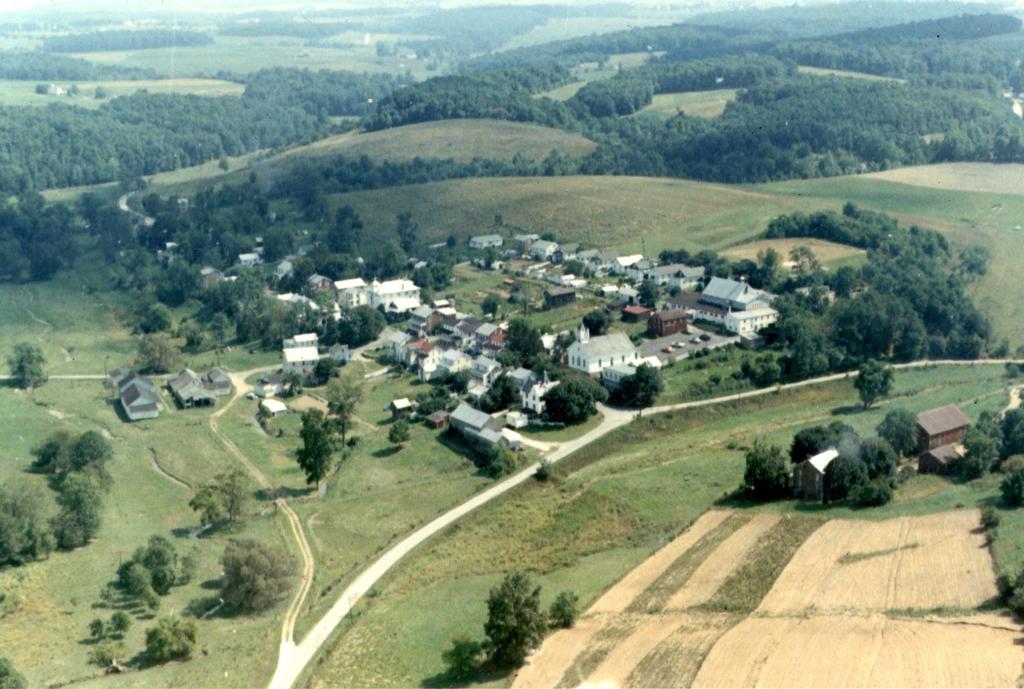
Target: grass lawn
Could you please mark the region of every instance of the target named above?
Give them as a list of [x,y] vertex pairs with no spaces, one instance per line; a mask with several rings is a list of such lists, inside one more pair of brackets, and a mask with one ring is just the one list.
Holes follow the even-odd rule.
[[713,397],[752,389],[753,385],[745,378],[736,379],[732,377],[746,357],[752,356],[751,353],[734,347],[728,347],[713,351],[706,356],[678,361],[660,369],[665,391],[658,399],[656,404],[669,404],[683,401]]
[[[358,616],[314,671],[311,686],[407,686],[435,682],[443,668],[439,655],[456,634],[481,638],[487,592],[508,570],[526,570],[544,587],[545,601],[565,587],[579,591],[583,609],[601,592],[741,483],[744,450],[758,437],[785,444],[799,428],[840,418],[866,434],[878,423],[892,402],[861,412],[851,383],[843,382],[786,392],[763,399],[643,418],[580,451],[555,467],[555,480],[548,483],[529,482],[485,510],[474,513],[398,567],[358,611]],[[897,374],[895,394],[899,404],[915,411],[957,400],[973,418],[984,408],[997,408],[1007,400],[1000,367],[906,371]],[[939,492],[916,499],[898,501],[881,510],[859,511],[836,507],[823,515],[871,518],[952,508],[959,502],[969,505],[992,498],[991,479],[960,487],[945,481]],[[765,508],[794,510],[799,504],[787,501]],[[787,540],[764,546],[785,552]],[[771,562],[784,564],[785,557],[772,555]]]
[[692,117],[712,118],[720,115],[724,112],[726,104],[736,99],[738,89],[717,89],[715,90],[660,94],[654,96],[651,103],[639,111],[637,115],[665,118],[674,117],[681,111],[684,115]]
[[583,136],[551,128],[531,124],[481,119],[459,119],[414,124],[375,132],[359,133],[351,132],[327,138],[309,145],[292,149],[281,157],[286,159],[294,155],[343,155],[353,157],[366,155],[375,160],[408,161],[415,158],[432,159],[453,159],[467,162],[475,158],[510,160],[518,154],[530,159],[544,159],[553,149],[572,157],[581,157],[593,152],[597,145]]

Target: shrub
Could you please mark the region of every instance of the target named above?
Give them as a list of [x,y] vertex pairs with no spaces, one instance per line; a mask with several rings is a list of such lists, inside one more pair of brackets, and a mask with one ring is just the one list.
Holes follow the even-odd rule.
[[892,491],[888,483],[883,480],[874,480],[867,483],[854,487],[849,494],[849,500],[858,506],[867,507],[880,506],[886,504],[892,500]]
[[534,476],[538,481],[545,482],[549,480],[551,476],[551,462],[546,459],[542,459]]
[[1024,469],[1018,469],[1009,474],[1000,484],[1000,489],[1004,502],[1009,506],[1014,507],[1018,507],[1024,504]]
[[747,452],[745,460],[744,484],[754,497],[761,500],[772,500],[786,497],[791,490],[792,482],[786,458],[781,449],[773,445],[769,445],[758,440],[752,449]]
[[145,640],[147,656],[154,662],[161,663],[177,659],[181,659],[190,657],[195,648],[197,640],[197,626],[193,620],[179,618],[165,617],[160,620],[157,625],[147,630]]
[[986,531],[990,531],[998,527],[1000,523],[1000,516],[997,510],[991,506],[986,506],[981,511],[981,524]]
[[824,477],[824,497],[827,502],[833,502],[842,500],[847,497],[853,489],[868,482],[868,472],[864,463],[858,459],[853,459],[841,456],[831,462],[826,469]]
[[221,597],[227,606],[245,612],[256,612],[268,609],[281,599],[289,588],[289,579],[293,573],[293,564],[287,553],[280,549],[254,541],[234,541],[226,547],[222,560],[224,573],[221,584]]
[[579,597],[575,592],[567,591],[562,591],[555,599],[552,603],[549,609],[549,625],[556,628],[570,628],[574,626],[578,613],[578,605]]

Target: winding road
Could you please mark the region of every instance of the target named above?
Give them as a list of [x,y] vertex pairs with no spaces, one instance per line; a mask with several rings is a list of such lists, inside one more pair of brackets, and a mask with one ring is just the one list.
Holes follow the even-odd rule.
[[[290,689],[354,606],[374,585],[412,550],[471,512],[506,493],[533,477],[540,466],[538,462],[469,499],[413,532],[386,551],[357,577],[339,596],[333,605],[298,644],[282,635],[277,667],[267,689]],[[856,377],[858,372],[851,371],[720,397],[648,408],[643,413],[648,415],[721,404],[772,394],[782,390],[789,390]],[[545,460],[554,463],[625,425],[638,416],[637,412],[598,405],[604,418],[598,426],[577,439],[560,444]],[[1017,359],[985,359],[970,361],[946,360],[923,361],[892,365],[897,370],[934,366],[999,365],[1024,362]]]

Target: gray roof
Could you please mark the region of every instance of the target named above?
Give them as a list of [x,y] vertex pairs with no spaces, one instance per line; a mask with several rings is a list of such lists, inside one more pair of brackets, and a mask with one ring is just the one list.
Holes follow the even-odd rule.
[[531,247],[531,251],[548,250],[554,251],[558,248],[558,244],[555,242],[547,240],[538,240],[533,243]]
[[476,409],[466,403],[462,403],[451,413],[451,420],[459,422],[478,430],[484,429],[492,419],[490,415],[482,411]]
[[918,425],[930,436],[944,433],[970,425],[969,419],[955,404],[942,407],[926,411],[918,415],[917,420]]
[[434,312],[434,308],[430,306],[426,305],[422,305],[415,309],[410,314],[415,317],[425,319],[430,317]]
[[593,337],[588,342],[578,343],[581,350],[585,356],[592,357],[602,357],[615,355],[627,352],[635,351],[635,347],[626,334],[621,332],[614,332],[603,336]]
[[498,326],[492,323],[484,323],[476,330],[476,334],[482,337],[488,337],[498,330]]
[[491,242],[495,241],[502,242],[502,237],[498,234],[489,234],[476,236],[471,237],[471,241],[482,242]]
[[705,268],[701,266],[689,266],[677,263],[663,266],[659,266],[654,269],[654,273],[658,275],[678,276],[690,279],[697,279],[703,276],[705,272]]
[[711,279],[703,291],[703,296],[728,301],[738,301],[742,295],[746,294],[750,287],[747,283],[718,277],[716,276]]

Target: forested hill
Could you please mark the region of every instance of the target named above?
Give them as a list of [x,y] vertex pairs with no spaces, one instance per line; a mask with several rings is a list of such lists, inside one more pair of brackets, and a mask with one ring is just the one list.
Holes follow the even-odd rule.
[[171,29],[151,29],[149,30],[109,30],[50,36],[43,39],[42,44],[43,50],[49,52],[94,52],[208,45],[213,42],[212,37],[204,33]]
[[0,55],[0,79],[49,81],[54,80],[82,81],[155,79],[158,75],[153,69],[101,64],[67,56],[40,52],[16,52],[2,51]]

